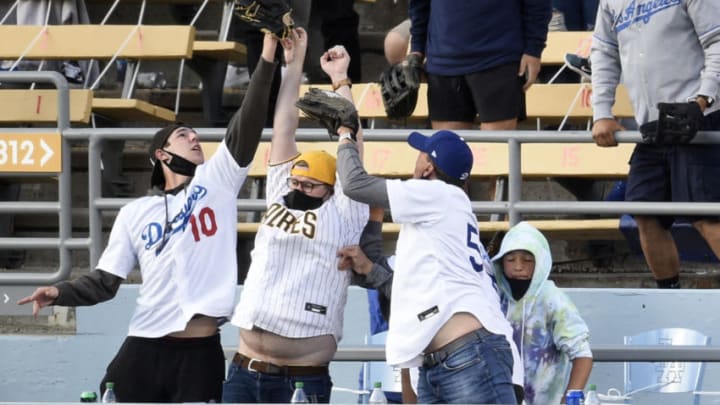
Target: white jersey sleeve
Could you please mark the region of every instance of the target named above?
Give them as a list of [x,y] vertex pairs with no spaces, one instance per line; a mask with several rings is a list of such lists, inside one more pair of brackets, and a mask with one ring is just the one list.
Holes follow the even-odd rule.
[[400,223],[435,222],[439,220],[443,217],[443,212],[447,207],[444,201],[446,195],[447,185],[442,181],[412,179],[403,181],[395,179],[386,182],[388,196],[393,222]]
[[202,166],[205,173],[205,177],[211,179],[217,184],[223,184],[228,186],[232,190],[236,190],[237,194],[246,180],[250,164],[246,167],[240,167],[236,160],[230,153],[224,140],[220,144],[215,154]]
[[97,268],[122,278],[126,279],[128,275],[134,268],[138,261],[128,227],[127,218],[130,208],[124,207],[119,211],[112,228],[107,246],[103,252],[99,261],[96,267]]

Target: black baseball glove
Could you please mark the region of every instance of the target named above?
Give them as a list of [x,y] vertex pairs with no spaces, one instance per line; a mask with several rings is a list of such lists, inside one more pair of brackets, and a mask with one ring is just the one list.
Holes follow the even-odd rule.
[[658,120],[649,122],[641,125],[640,130],[642,137],[644,143],[660,145],[683,144],[689,143],[694,137],[699,129],[703,118],[703,114],[698,103],[694,102],[676,103],[658,103],[658,109],[659,111]]
[[234,12],[237,17],[246,22],[253,27],[265,33],[273,33],[278,39],[283,39],[287,38],[294,27],[294,22],[291,17],[291,9],[286,1],[282,0],[235,0]]
[[315,88],[311,88],[307,93],[296,102],[296,106],[306,115],[310,118],[319,122],[327,129],[331,139],[337,139],[339,127],[343,126],[352,129],[352,137],[354,141],[359,128],[359,121],[357,111],[353,103],[335,92]]
[[391,119],[404,119],[410,116],[413,112],[416,106],[422,70],[422,60],[420,55],[416,54],[410,54],[404,62],[393,65],[383,72],[380,81],[382,98],[387,116]]

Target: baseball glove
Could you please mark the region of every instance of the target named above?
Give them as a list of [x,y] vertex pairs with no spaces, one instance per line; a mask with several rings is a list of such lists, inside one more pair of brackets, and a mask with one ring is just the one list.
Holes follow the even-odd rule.
[[339,127],[343,126],[352,129],[352,137],[354,141],[359,128],[358,112],[352,102],[334,92],[311,87],[307,93],[296,102],[296,106],[306,115],[310,118],[319,122],[327,129],[331,139],[337,139]]
[[237,17],[246,22],[253,27],[265,33],[272,33],[279,39],[283,39],[287,38],[294,27],[294,22],[291,17],[291,9],[285,0],[235,0],[234,12]]
[[422,61],[420,56],[416,54],[410,54],[404,62],[390,66],[382,75],[380,80],[381,88],[381,93],[386,113],[390,119],[404,119],[410,116],[414,110],[416,106],[420,81],[420,76],[422,72]]
[[693,139],[700,127],[702,121],[703,115],[699,105],[694,102],[676,103],[658,103],[658,109],[659,111],[658,120],[649,122],[641,125],[640,130],[642,137],[644,143],[660,145],[683,144],[689,143]]

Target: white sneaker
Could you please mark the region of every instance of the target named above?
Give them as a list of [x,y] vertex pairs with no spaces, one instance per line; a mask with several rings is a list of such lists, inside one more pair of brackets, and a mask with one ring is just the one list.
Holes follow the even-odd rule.
[[250,81],[249,73],[247,67],[239,67],[231,65],[228,65],[225,78],[224,84],[224,88],[238,89],[246,87]]

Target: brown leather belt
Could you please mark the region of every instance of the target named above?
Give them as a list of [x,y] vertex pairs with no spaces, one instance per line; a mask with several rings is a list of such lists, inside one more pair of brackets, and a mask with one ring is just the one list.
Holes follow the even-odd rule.
[[492,333],[483,328],[478,329],[470,332],[452,341],[434,352],[425,354],[423,358],[423,368],[431,368],[447,359],[450,355],[464,346],[468,343],[492,335]]
[[312,376],[329,375],[329,370],[328,366],[279,366],[271,363],[249,358],[239,353],[236,353],[233,358],[233,363],[247,370],[272,375],[295,376]]

